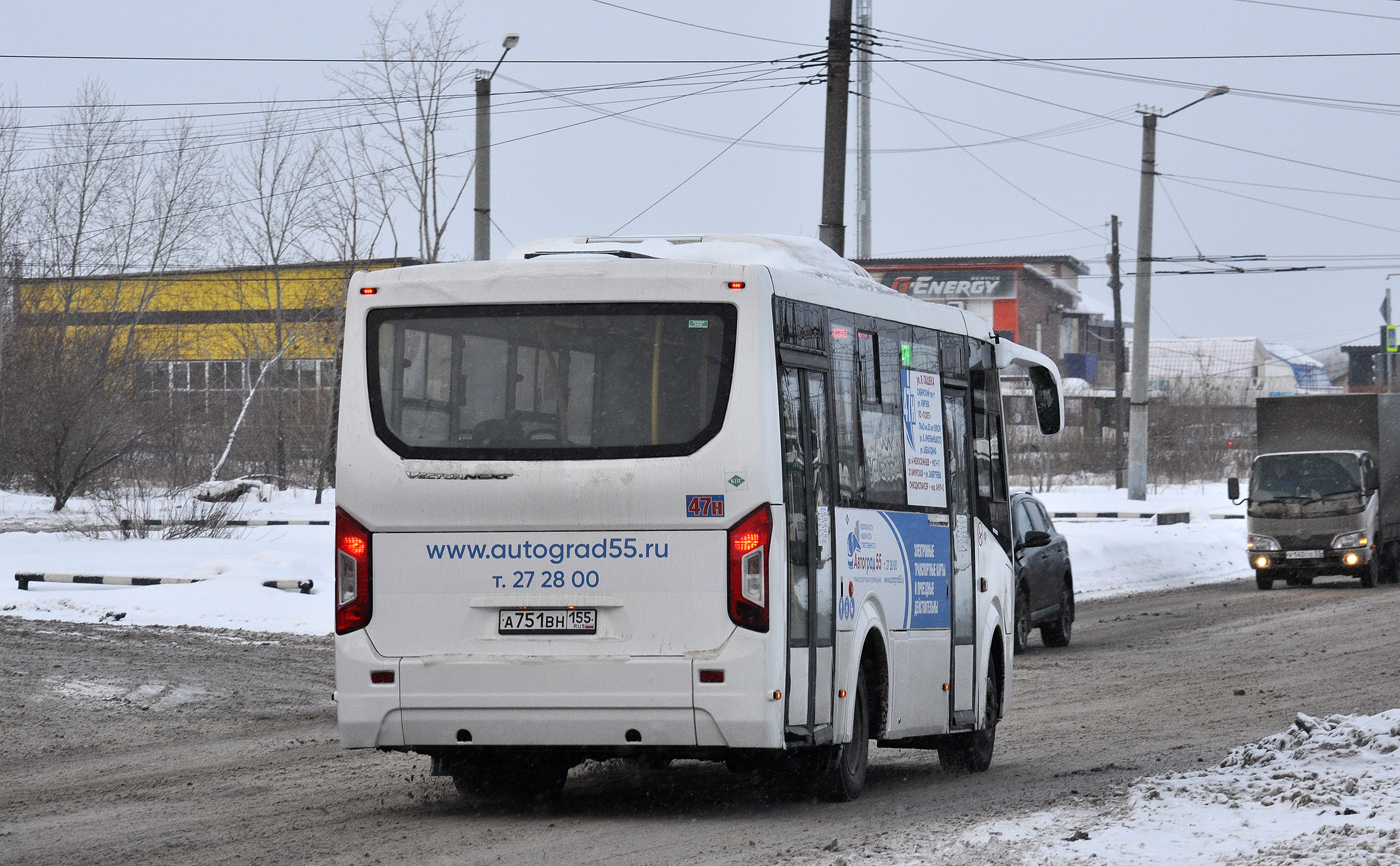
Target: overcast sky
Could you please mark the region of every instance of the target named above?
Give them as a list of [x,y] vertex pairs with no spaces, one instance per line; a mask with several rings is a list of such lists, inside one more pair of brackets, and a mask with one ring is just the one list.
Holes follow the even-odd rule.
[[[1400,48],[1400,3],[1393,0],[1207,0],[973,4],[874,0],[874,26],[882,31],[874,90],[873,249],[875,255],[1073,254],[1091,267],[1080,287],[1107,304],[1105,253],[1109,214],[1121,217],[1129,307],[1137,232],[1140,104],[1173,110],[1220,83],[1234,91],[1160,121],[1155,255],[1268,256],[1243,268],[1325,266],[1304,272],[1156,276],[1152,336],[1258,336],[1315,351],[1344,342],[1374,342],[1387,275],[1400,272],[1399,56],[1163,60],[1161,56],[1389,52]],[[511,242],[558,235],[722,232],[816,234],[820,205],[823,87],[797,84],[814,71],[794,67],[794,57],[823,48],[828,3],[620,0],[617,5],[732,33],[665,21],[591,0],[514,0],[464,4],[465,32],[491,64],[507,31],[522,35],[495,82],[493,215]],[[333,59],[356,57],[370,34],[369,13],[389,6],[335,0],[221,2],[7,2],[0,53],[236,56]],[[43,124],[89,78],[100,79],[121,104],[334,98],[333,63],[186,63],[0,59],[0,81],[16,89],[30,123]],[[1027,58],[1135,58],[1060,65],[947,61],[991,52]],[[449,234],[450,257],[471,258],[471,210],[464,209]],[[583,88],[572,97],[651,125],[610,117],[525,91]],[[472,147],[470,98],[446,145],[459,152]],[[854,184],[847,184],[847,253],[854,251]],[[195,115],[253,110],[255,106],[190,106]],[[208,117],[224,130],[236,130],[245,116]],[[411,0],[397,14],[416,19],[429,4]],[[1162,264],[1157,270],[1221,269],[1217,264]],[[132,107],[137,116],[164,117],[171,107]],[[609,86],[691,75],[663,86]],[[469,167],[469,154],[452,164],[459,176]],[[493,241],[497,257],[509,246],[499,233]]]

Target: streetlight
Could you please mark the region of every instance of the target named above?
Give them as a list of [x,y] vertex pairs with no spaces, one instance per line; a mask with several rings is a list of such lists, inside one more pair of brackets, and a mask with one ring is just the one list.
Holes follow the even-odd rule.
[[476,164],[474,239],[474,260],[481,261],[490,259],[490,108],[491,82],[508,52],[518,44],[520,38],[517,33],[508,33],[503,40],[503,53],[489,75],[478,69],[475,84],[476,106]]
[[1148,433],[1148,385],[1150,302],[1150,286],[1152,263],[1153,208],[1155,185],[1155,139],[1158,119],[1171,116],[1200,102],[1230,92],[1227,86],[1217,86],[1202,96],[1166,114],[1150,108],[1138,109],[1143,117],[1143,136],[1135,295],[1129,435],[1128,497],[1132,500],[1146,500]]

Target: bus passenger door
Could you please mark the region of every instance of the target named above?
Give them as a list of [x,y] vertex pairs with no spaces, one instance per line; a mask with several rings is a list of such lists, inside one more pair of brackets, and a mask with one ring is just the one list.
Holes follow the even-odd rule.
[[788,610],[787,741],[816,744],[833,742],[832,718],[835,656],[834,551],[832,540],[832,506],[831,451],[826,374],[822,371],[784,367],[780,374],[780,392],[787,543],[787,606]]
[[975,723],[975,689],[978,681],[975,642],[976,604],[972,539],[973,512],[970,507],[972,468],[969,459],[967,392],[965,388],[944,386],[945,456],[952,553],[952,636],[950,726],[965,727]]

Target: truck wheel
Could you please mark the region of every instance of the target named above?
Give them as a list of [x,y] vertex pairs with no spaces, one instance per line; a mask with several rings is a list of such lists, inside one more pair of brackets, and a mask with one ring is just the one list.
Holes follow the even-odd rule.
[[836,802],[848,802],[856,799],[861,795],[868,769],[869,745],[869,715],[864,673],[858,675],[851,735],[849,742],[836,747],[836,754],[822,781],[823,793],[826,799]]
[[1365,568],[1359,575],[1362,588],[1371,588],[1375,586],[1381,578],[1380,557],[1374,554]]
[[1274,580],[1272,576],[1261,570],[1256,570],[1256,584],[1258,589],[1262,591],[1266,591],[1272,588]]
[[1072,587],[1067,578],[1061,590],[1060,610],[1055,620],[1040,627],[1042,642],[1048,647],[1063,647],[1069,645],[1072,633],[1072,625],[1074,618],[1074,604]]
[[1028,594],[1023,586],[1018,590],[1015,602],[1016,607],[1015,614],[1015,624],[1013,640],[1013,653],[1018,654],[1024,653],[1028,645],[1031,628],[1029,609],[1030,603]]

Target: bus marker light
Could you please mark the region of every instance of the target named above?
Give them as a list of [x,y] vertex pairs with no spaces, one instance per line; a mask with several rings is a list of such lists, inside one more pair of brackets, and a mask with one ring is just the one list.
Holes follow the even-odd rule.
[[988,589],[987,578],[981,578],[980,583],[980,591],[985,593]]
[[725,680],[725,674],[724,670],[714,670],[702,669],[699,673],[699,679],[701,683],[723,683]]
[[772,694],[772,700],[780,700],[782,697],[782,690],[775,690]]
[[945,692],[949,691],[949,685],[948,683],[944,683],[941,689]]
[[847,691],[843,689],[839,690],[838,697],[844,699],[847,695]]
[[370,678],[372,683],[377,684],[391,684],[395,682],[395,672],[391,670],[378,670],[370,672]]
[[745,288],[746,283],[742,281],[729,281],[726,286],[732,290],[740,290]]
[[374,295],[377,293],[378,289],[374,287],[363,287],[359,290],[361,295]]
[[728,532],[728,605],[730,618],[735,624],[759,632],[767,632],[769,628],[767,547],[771,539],[772,519],[769,505],[764,504],[747,515]]
[[336,634],[344,634],[366,627],[372,614],[370,559],[370,533],[342,509],[336,508]]

